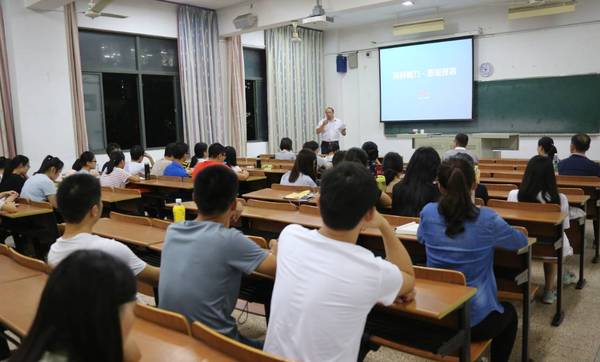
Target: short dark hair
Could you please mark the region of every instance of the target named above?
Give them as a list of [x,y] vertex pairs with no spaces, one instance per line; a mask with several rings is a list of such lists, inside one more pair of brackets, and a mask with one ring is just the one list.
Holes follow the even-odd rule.
[[101,186],[98,179],[88,174],[76,174],[64,179],[59,186],[57,192],[57,202],[58,210],[67,223],[77,224],[81,222],[89,211],[94,205],[99,205],[101,201]]
[[582,133],[581,133],[574,135],[571,139],[571,143],[575,148],[576,151],[582,152],[586,152],[589,150],[591,141],[590,137],[586,134]]
[[384,175],[386,179],[386,185],[389,185],[403,170],[403,159],[401,155],[395,152],[389,152],[384,156],[382,164]]
[[344,161],[346,155],[346,151],[337,151],[332,158],[332,166],[334,166],[334,167],[341,163],[343,161]]
[[215,158],[221,155],[225,154],[225,148],[222,144],[218,143],[212,143],[208,149],[208,157],[211,158]]
[[174,142],[170,142],[172,143],[167,144],[165,148],[164,155],[166,157],[173,157],[174,152],[176,145],[176,143]]
[[130,148],[130,156],[132,161],[136,161],[143,157],[145,153],[145,149],[140,145],[135,145]]
[[469,139],[468,135],[467,135],[463,133],[458,133],[455,137],[455,141],[457,146],[462,147],[466,147],[468,144]]
[[352,162],[343,162],[339,165],[330,169],[325,172],[321,182],[320,195],[320,209],[324,224],[333,229],[338,230],[351,230],[356,226],[369,210],[375,206],[379,198],[379,192],[375,180],[369,171],[364,167]]
[[290,138],[286,137],[285,137],[281,139],[279,148],[281,149],[279,150],[284,150],[291,151],[293,146],[292,140]]
[[189,147],[186,143],[182,142],[177,142],[173,150],[173,157],[178,160],[182,158],[184,155],[189,153]]
[[375,161],[379,157],[378,148],[377,144],[371,141],[364,142],[361,148],[367,153],[368,159],[370,161]]
[[238,191],[238,180],[237,176],[232,170],[225,166],[219,165],[214,165],[206,168],[197,174],[194,184],[194,198],[200,214],[210,216],[218,215],[224,213],[236,199]]
[[113,152],[119,150],[121,150],[121,146],[117,143],[113,142],[109,143],[108,142],[106,149],[106,154],[109,155]]
[[351,148],[347,151],[345,156],[344,161],[353,162],[361,164],[366,167],[368,163],[368,156],[366,152],[362,149],[360,148],[354,147],[352,148]]
[[307,149],[306,148],[311,150],[314,152],[318,150],[319,148],[319,146],[317,142],[313,140],[312,140],[304,143],[302,148],[305,149]]

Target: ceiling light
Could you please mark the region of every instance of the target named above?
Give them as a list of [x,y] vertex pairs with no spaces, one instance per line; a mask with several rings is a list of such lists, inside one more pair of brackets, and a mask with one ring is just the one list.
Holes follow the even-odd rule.
[[412,34],[429,32],[440,31],[445,29],[445,22],[443,18],[439,18],[435,19],[431,19],[419,21],[393,25],[393,34],[396,36]]
[[406,0],[408,1],[404,1],[403,0],[402,5],[407,6],[413,6],[415,4],[414,1],[410,0]]
[[508,18],[511,20],[535,17],[540,16],[544,16],[553,15],[575,11],[576,5],[574,1],[569,2],[555,3],[551,4],[536,6],[529,6],[513,8],[509,9]]

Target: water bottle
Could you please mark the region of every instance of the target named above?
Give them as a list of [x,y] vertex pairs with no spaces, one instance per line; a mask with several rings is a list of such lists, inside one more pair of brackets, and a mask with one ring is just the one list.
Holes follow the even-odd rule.
[[144,177],[145,179],[149,179],[150,177],[150,165],[148,164],[144,164]]
[[376,175],[376,179],[377,185],[380,190],[380,191],[385,192],[386,187],[386,183],[385,176],[381,175],[377,176]]
[[180,222],[185,221],[186,212],[185,208],[182,204],[182,200],[181,198],[177,198],[176,200],[176,204],[173,208],[173,214],[174,222],[176,223]]

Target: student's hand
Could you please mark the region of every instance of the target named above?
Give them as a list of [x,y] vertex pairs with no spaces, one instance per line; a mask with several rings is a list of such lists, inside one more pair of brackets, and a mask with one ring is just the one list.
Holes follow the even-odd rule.
[[6,201],[1,210],[9,213],[16,213],[18,210],[16,204],[12,201]]
[[153,157],[148,153],[144,153],[144,157],[148,159],[149,160],[153,161]]
[[18,198],[19,196],[20,195],[16,192],[14,191],[10,191],[6,193],[8,193],[8,196],[6,198],[6,202],[12,202]]
[[242,214],[244,206],[240,201],[237,201],[236,208],[236,210],[232,213],[231,217],[231,221],[232,223],[236,223],[240,218]]
[[272,255],[276,256],[277,255],[278,241],[276,239],[272,239],[270,242],[270,250],[272,254]]
[[406,294],[405,295],[399,296],[396,298],[396,302],[399,303],[407,303],[411,302],[415,299],[416,293],[414,289],[413,290]]
[[376,210],[374,210],[373,217],[373,218],[367,225],[366,223],[366,227],[370,227],[380,229],[385,226],[389,227],[389,224],[387,220]]

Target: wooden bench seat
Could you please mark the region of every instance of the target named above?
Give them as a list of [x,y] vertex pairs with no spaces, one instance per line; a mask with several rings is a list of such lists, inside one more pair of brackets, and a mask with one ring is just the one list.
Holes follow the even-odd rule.
[[[383,337],[371,336],[370,341],[379,345],[394,349],[403,352],[413,355],[431,360],[449,362],[459,361],[458,356],[445,356],[437,355],[428,351],[415,348],[395,342],[382,338]],[[491,340],[484,341],[471,343],[471,361],[477,361],[484,354],[491,344]]]

